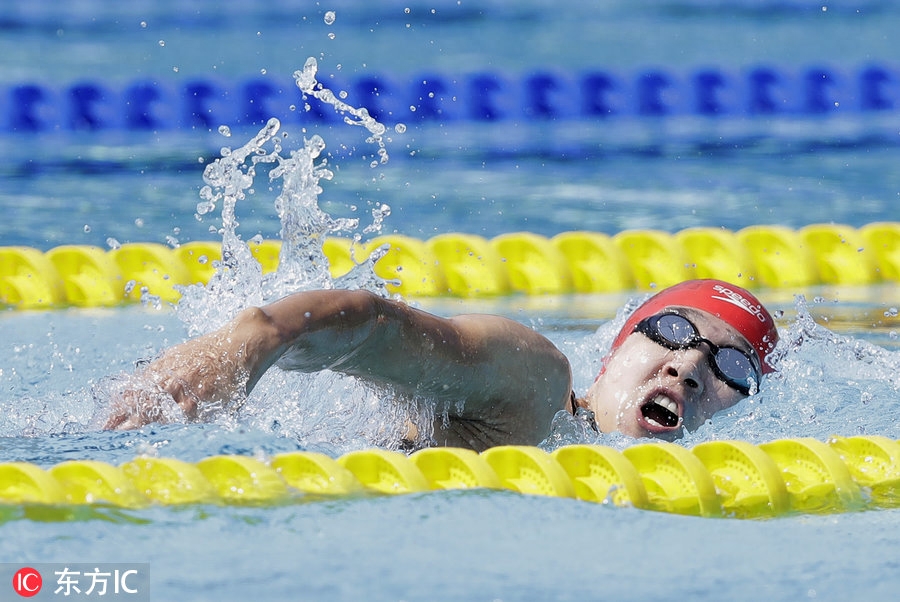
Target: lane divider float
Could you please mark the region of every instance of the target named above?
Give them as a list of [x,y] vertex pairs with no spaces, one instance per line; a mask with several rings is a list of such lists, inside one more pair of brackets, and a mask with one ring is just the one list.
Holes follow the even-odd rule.
[[[565,232],[550,238],[526,232],[504,234],[490,239],[463,233],[442,234],[425,241],[402,235],[384,235],[352,248],[351,239],[329,238],[322,244],[334,278],[343,275],[354,265],[352,257],[361,258],[387,242],[391,249],[374,265],[377,275],[400,283],[387,285],[391,292],[410,297],[494,297],[513,294],[531,295],[621,292],[665,287],[690,278],[715,278],[737,282],[751,289],[794,289],[817,285],[867,286],[883,282],[900,282],[900,222],[877,222],[857,228],[833,224],[812,224],[796,231],[782,226],[751,226],[735,232],[719,228],[690,228],[673,234],[656,230],[627,230],[613,236],[587,231]],[[108,252],[95,246],[65,245],[44,252],[30,247],[0,247],[0,304],[19,309],[53,308],[62,306],[107,307],[139,300],[145,291],[173,304],[180,295],[174,286],[208,282],[222,256],[220,243],[199,241],[172,248],[156,243],[129,243]],[[277,269],[280,241],[269,240],[249,244],[265,273]]]
[[73,509],[83,506],[107,506],[138,509],[153,505],[176,506],[195,504],[270,506],[355,496],[396,495],[439,490],[480,488],[515,491],[523,494],[570,498],[609,505],[693,516],[754,519],[803,514],[821,514],[900,507],[900,443],[881,436],[833,437],[826,442],[808,438],[782,439],[758,445],[740,441],[710,441],[690,449],[667,442],[642,443],[620,451],[601,445],[569,445],[548,453],[537,447],[501,446],[480,453],[458,448],[427,448],[408,455],[382,449],[359,450],[334,458],[315,452],[300,451],[277,454],[265,460],[237,455],[215,456],[192,463],[172,458],[138,457],[119,466],[91,460],[66,461],[45,469],[25,461],[0,463],[0,521],[11,516],[64,520],[80,516]]
[[[378,120],[417,123],[583,120],[606,121],[628,117],[647,120],[688,115],[706,120],[835,117],[893,114],[900,106],[900,71],[892,64],[868,63],[852,67],[817,64],[795,69],[763,64],[734,69],[706,65],[683,72],[650,65],[625,72],[600,66],[575,72],[547,69],[516,73],[485,71],[466,73],[427,72],[398,76],[372,72],[329,80],[330,88],[348,92]],[[35,81],[14,82],[0,88],[0,132],[105,131],[111,130],[154,131],[196,128],[213,131],[220,126],[258,126],[274,116],[286,123],[340,123],[340,118],[331,108],[304,98],[290,78],[254,76],[231,81],[206,77],[187,78],[183,83],[147,78],[115,83],[87,77],[63,84]]]

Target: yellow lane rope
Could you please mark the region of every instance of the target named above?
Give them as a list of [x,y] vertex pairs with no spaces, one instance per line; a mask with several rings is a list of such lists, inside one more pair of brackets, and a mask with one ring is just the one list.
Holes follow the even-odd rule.
[[[665,287],[690,278],[718,278],[752,288],[784,289],[818,285],[866,286],[883,282],[900,282],[900,223],[880,222],[857,228],[832,224],[816,224],[794,230],[779,226],[751,226],[736,232],[717,228],[691,228],[672,234],[656,230],[628,230],[612,236],[593,232],[566,232],[550,238],[524,232],[506,234],[490,239],[464,233],[442,234],[425,241],[401,235],[381,236],[351,250],[350,239],[328,238],[323,246],[333,276],[340,276],[379,245],[390,243],[390,251],[375,264],[378,276],[402,282],[388,290],[410,297],[449,296],[472,298],[520,294],[524,295],[621,292]],[[129,243],[109,252],[94,246],[66,245],[44,252],[28,247],[0,247],[0,305],[28,309],[68,306],[113,306],[140,299],[143,289],[169,303],[180,297],[174,286],[208,282],[222,253],[219,242],[190,242],[174,249],[155,243]],[[281,242],[272,240],[250,244],[265,273],[276,269]]]
[[409,455],[380,449],[353,451],[335,459],[315,452],[288,452],[264,460],[243,456],[213,456],[194,463],[169,458],[139,457],[120,466],[89,460],[63,462],[46,469],[24,462],[0,463],[0,518],[17,508],[29,510],[106,506],[136,509],[154,505],[210,504],[272,506],[351,496],[404,494],[437,490],[479,488],[510,490],[524,494],[563,497],[662,512],[707,517],[768,518],[786,515],[834,513],[900,506],[900,442],[879,436],[834,437],[825,442],[808,438],[783,439],[757,445],[739,441],[715,441],[699,444],[692,449],[665,442],[642,443],[620,451],[600,445],[569,445],[550,453],[535,447],[501,446],[480,453],[456,448],[428,448]]

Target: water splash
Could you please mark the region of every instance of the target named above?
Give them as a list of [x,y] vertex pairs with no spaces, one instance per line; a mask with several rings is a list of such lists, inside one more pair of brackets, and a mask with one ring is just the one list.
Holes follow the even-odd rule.
[[372,135],[367,139],[368,143],[376,144],[378,148],[377,154],[380,159],[369,164],[374,167],[388,162],[389,156],[385,144],[386,127],[371,116],[365,107],[356,108],[345,102],[336,96],[333,91],[325,87],[317,81],[318,63],[314,57],[309,57],[306,62],[303,69],[295,72],[294,77],[297,87],[304,93],[333,106],[335,110],[344,115],[344,122],[349,125],[363,127]]
[[[197,212],[199,220],[221,207],[221,226],[216,230],[222,237],[222,260],[214,264],[217,270],[207,286],[196,285],[184,288],[177,312],[192,336],[218,328],[246,306],[261,305],[295,291],[336,288],[362,288],[385,294],[384,281],[374,274],[373,263],[386,251],[378,249],[373,258],[365,258],[348,274],[337,280],[332,279],[323,246],[326,236],[349,232],[355,241],[361,240],[358,219],[334,218],[319,207],[319,195],[323,192],[320,182],[331,180],[334,175],[324,154],[325,140],[317,134],[303,139],[303,146],[284,156],[279,119],[273,118],[253,137],[240,148],[223,147],[219,158],[205,167]],[[279,264],[275,273],[263,275],[261,265],[253,255],[252,247],[239,236],[236,209],[247,197],[259,172],[266,169],[273,188],[281,187],[273,206],[281,222]],[[329,104],[344,116],[347,124],[364,128],[370,135],[366,141],[376,146],[379,159],[373,166],[386,163],[389,157],[385,144],[386,127],[371,116],[365,108],[351,106],[317,81],[318,64],[314,58],[308,58],[303,69],[294,73],[295,83],[304,94]],[[382,205],[373,211],[373,224],[363,229],[364,234],[378,233],[391,208]],[[231,137],[231,130],[223,125],[219,133]]]
[[[285,154],[279,120],[272,118],[255,136],[238,148],[224,147],[220,157],[205,167],[197,212],[198,220],[221,210],[222,259],[214,263],[216,270],[208,284],[184,287],[177,309],[178,318],[186,325],[190,337],[218,328],[244,308],[265,303],[297,291],[317,289],[365,289],[386,296],[385,281],[374,273],[374,264],[387,250],[386,246],[364,253],[353,251],[355,267],[339,278],[333,279],[323,247],[326,237],[339,233],[359,243],[364,235],[379,234],[391,207],[380,203],[372,210],[372,223],[361,228],[358,219],[334,218],[319,207],[319,196],[323,193],[322,184],[335,176],[325,155],[326,141],[317,134],[304,137],[302,146]],[[407,420],[431,425],[427,407],[409,401],[398,400],[388,391],[378,390],[355,379],[328,372],[303,374],[272,369],[262,377],[237,417],[219,415],[215,421],[222,426],[242,424],[296,438],[304,445],[340,451],[379,444],[388,446],[399,443]],[[246,202],[255,182],[265,171],[272,189],[279,191],[273,205],[281,223],[279,262],[276,270],[266,275],[253,254],[254,239],[245,242],[238,233],[237,207]],[[303,94],[331,105],[344,116],[347,124],[364,128],[369,134],[367,141],[376,146],[378,159],[372,167],[388,162],[384,125],[371,117],[366,109],[354,107],[316,81],[318,65],[312,57],[294,77]],[[219,133],[230,136],[232,132],[223,126]]]

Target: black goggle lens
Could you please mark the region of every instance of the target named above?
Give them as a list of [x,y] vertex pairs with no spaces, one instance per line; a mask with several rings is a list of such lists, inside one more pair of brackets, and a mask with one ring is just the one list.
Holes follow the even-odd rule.
[[684,349],[696,347],[703,343],[707,344],[711,349],[710,364],[715,374],[728,385],[744,394],[749,394],[753,384],[761,382],[759,371],[750,356],[742,350],[732,347],[721,347],[700,336],[694,324],[683,316],[676,314],[660,314],[645,319],[637,325],[636,330],[641,332],[659,344],[671,349]]

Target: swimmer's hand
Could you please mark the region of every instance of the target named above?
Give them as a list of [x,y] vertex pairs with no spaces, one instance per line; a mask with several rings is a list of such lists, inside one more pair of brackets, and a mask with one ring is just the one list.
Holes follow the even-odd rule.
[[240,407],[248,393],[270,361],[260,370],[261,353],[271,332],[265,314],[255,307],[243,311],[231,322],[218,330],[174,346],[166,350],[156,359],[136,372],[129,380],[129,384],[113,403],[113,409],[103,428],[122,430],[134,429],[153,422],[166,422],[165,405],[174,399],[187,421],[199,421],[218,411],[233,411]]

